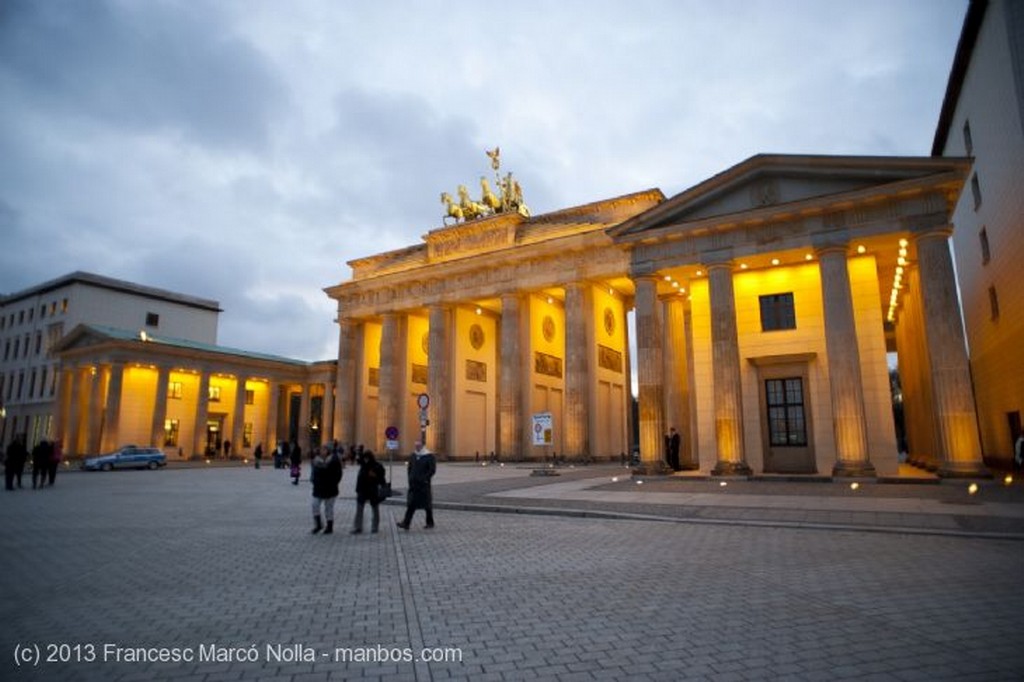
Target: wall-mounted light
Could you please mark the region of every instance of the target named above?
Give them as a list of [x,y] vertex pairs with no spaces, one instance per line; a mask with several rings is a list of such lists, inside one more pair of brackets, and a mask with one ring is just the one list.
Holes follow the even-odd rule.
[[780,264],[780,260],[777,258],[772,258],[771,260],[771,264],[774,266],[778,266]]

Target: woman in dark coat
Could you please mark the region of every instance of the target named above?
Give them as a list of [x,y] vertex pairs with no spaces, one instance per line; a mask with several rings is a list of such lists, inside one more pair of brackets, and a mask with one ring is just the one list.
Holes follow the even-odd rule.
[[377,533],[379,529],[379,517],[380,487],[385,481],[385,472],[383,467],[376,459],[372,451],[368,450],[361,455],[360,466],[356,483],[357,507],[352,534],[362,534],[363,514],[365,505],[368,501],[372,509],[371,533]]
[[[311,532],[315,534],[323,529],[325,534],[333,533],[334,504],[339,492],[339,486],[342,476],[342,463],[336,452],[331,452],[325,459],[315,450],[311,471],[311,480],[313,488],[313,495],[312,506],[315,525]],[[326,522],[326,528],[323,527],[321,517],[321,506],[323,510],[323,518]]]

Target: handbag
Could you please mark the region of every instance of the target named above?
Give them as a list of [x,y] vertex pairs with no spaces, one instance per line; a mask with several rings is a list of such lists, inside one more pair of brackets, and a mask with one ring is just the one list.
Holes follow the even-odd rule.
[[293,477],[299,477],[300,475],[300,466],[298,465],[293,465],[290,471],[290,475]]
[[388,482],[383,482],[378,484],[377,491],[377,500],[381,501],[385,500],[391,496],[391,484]]

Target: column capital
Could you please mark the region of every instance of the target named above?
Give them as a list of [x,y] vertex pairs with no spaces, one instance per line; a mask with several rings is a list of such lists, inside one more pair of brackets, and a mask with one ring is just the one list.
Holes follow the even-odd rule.
[[725,259],[723,260],[709,260],[704,263],[704,268],[710,276],[711,271],[727,270],[731,273],[735,268],[735,261],[731,259]]
[[842,254],[845,257],[849,255],[849,241],[836,242],[832,241],[813,245],[813,250],[816,257],[820,258],[825,256]]
[[911,238],[916,242],[928,239],[942,239],[947,240],[952,236],[954,229],[952,224],[945,224],[947,225],[929,226],[910,230]]

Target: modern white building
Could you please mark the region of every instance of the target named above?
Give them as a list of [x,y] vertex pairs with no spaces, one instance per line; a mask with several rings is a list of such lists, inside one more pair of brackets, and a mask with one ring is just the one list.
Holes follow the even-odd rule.
[[970,157],[973,162],[966,184],[951,216],[955,227],[952,239],[962,303],[983,452],[988,462],[1008,466],[1024,412],[1024,205],[1024,2],[1001,0],[973,0],[969,6],[954,61],[932,149],[933,156]]
[[218,317],[221,310],[217,301],[145,286],[85,272],[74,272],[8,295],[0,296],[0,412],[0,445],[6,446],[16,434],[24,433],[30,446],[42,439],[54,437],[53,428],[59,384],[59,359],[49,352],[66,334],[81,324],[92,324],[151,334],[159,334],[206,344],[216,343]]

